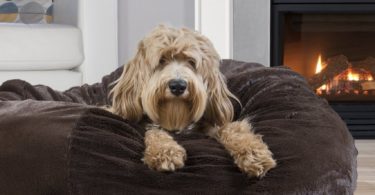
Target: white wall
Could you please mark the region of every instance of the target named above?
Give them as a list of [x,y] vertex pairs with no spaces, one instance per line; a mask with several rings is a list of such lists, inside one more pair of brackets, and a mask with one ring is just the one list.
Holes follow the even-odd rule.
[[54,19],[54,23],[61,24],[66,24],[76,26],[78,26],[79,5],[79,0],[55,0],[54,3],[53,11]]
[[99,81],[103,76],[112,72],[119,66],[118,57],[118,0],[79,0],[79,16],[78,25],[82,32],[83,36],[85,59],[83,63],[80,67],[80,69],[83,73],[83,82],[91,84]]
[[166,24],[178,27],[186,27],[194,29],[194,0],[119,0],[118,10],[119,24],[119,64],[125,64],[135,53],[136,47],[139,41],[158,24]]
[[196,4],[196,29],[200,31],[210,39],[221,56],[223,58],[229,58],[242,61],[253,62],[257,62],[267,66],[270,64],[270,12],[271,0],[195,0]]
[[[158,24],[163,23],[179,27],[183,26],[194,29],[197,29],[195,25],[195,13],[199,13],[199,10],[195,10],[195,1],[202,1],[200,9],[206,13],[200,13],[203,19],[200,25],[209,25],[208,29],[204,26],[199,27],[203,34],[207,32],[214,32],[213,36],[206,34],[215,44],[215,41],[222,45],[228,55],[222,58],[230,57],[234,59],[261,63],[269,66],[270,50],[270,0],[173,0],[55,0],[55,22],[79,26],[82,30],[84,34],[85,44],[85,53],[88,60],[85,64],[95,64],[101,67],[97,70],[88,67],[85,82],[93,82],[99,79],[104,73],[108,73],[119,65],[125,64],[134,54],[139,40]],[[89,21],[84,26],[80,18]],[[116,18],[112,18],[114,14],[118,14]],[[114,6],[117,6],[117,10],[113,10]],[[101,59],[96,60],[97,56]],[[218,38],[217,35],[223,35]],[[213,20],[212,25],[210,20]],[[109,55],[102,55],[104,53]]]
[[195,29],[197,30],[210,39],[214,46],[217,51],[222,59],[229,59],[233,57],[232,51],[233,36],[233,26],[232,28],[233,20],[232,16],[233,6],[233,0],[195,0]]
[[83,73],[82,76],[83,83],[87,83],[91,84],[99,81],[103,76],[112,72],[119,66],[118,57],[118,2],[123,0],[55,0],[54,9],[54,23],[61,24],[66,24],[76,26],[81,30],[83,39],[83,47],[85,59],[79,69]]
[[233,59],[251,62],[257,62],[267,66],[269,66],[270,62],[270,12],[271,0],[234,0],[233,5]]

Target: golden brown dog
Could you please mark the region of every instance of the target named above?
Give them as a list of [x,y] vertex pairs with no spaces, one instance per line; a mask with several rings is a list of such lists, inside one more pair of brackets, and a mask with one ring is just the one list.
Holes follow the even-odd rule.
[[184,166],[186,155],[186,150],[173,139],[170,133],[195,128],[208,134],[222,144],[234,159],[234,161],[242,171],[251,176],[262,176],[270,169],[275,167],[276,163],[266,144],[262,140],[260,135],[255,135],[252,130],[251,124],[246,120],[232,122],[234,111],[230,98],[238,100],[228,89],[224,77],[219,70],[220,58],[210,41],[202,35],[187,29],[177,29],[165,26],[159,26],[139,43],[137,52],[134,58],[124,67],[124,71],[111,92],[113,99],[113,104],[110,111],[134,122],[140,122],[145,114],[152,122],[145,124],[146,131],[145,142],[146,147],[143,160],[150,168],[160,171],[173,171]]

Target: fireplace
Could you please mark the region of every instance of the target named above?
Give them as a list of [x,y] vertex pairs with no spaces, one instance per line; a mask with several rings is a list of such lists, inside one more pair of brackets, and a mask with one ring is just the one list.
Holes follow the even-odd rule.
[[318,96],[325,98],[346,123],[353,136],[357,138],[375,138],[375,1],[367,0],[272,0],[271,51],[271,66],[285,65],[304,76]]

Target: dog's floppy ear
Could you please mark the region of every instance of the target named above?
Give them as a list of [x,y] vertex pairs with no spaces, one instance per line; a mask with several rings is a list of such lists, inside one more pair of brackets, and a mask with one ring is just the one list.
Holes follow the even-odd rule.
[[[206,82],[208,95],[208,99],[207,106],[204,116],[204,118],[208,121],[213,125],[221,126],[232,121],[234,116],[234,109],[230,99],[231,98],[238,99],[228,90],[225,78],[219,70],[219,68],[213,68],[219,66],[219,64],[216,65],[210,64],[206,65],[203,65],[211,69],[210,71],[206,71]],[[213,60],[215,61],[202,62],[205,63],[219,63],[219,61]]]
[[143,114],[143,109],[141,101],[141,97],[142,89],[146,82],[149,77],[150,71],[145,60],[145,52],[144,45],[141,41],[138,46],[138,51],[134,58],[125,66],[122,74],[111,91],[112,99],[112,107],[110,108],[112,112],[121,116],[131,121],[136,122],[141,121]]
[[213,125],[220,126],[232,121],[234,116],[234,109],[232,104],[230,98],[232,98],[239,102],[239,101],[228,89],[226,84],[226,80],[223,74],[219,71],[220,61],[220,57],[214,47],[210,40],[205,37],[196,33],[192,33],[198,43],[200,52],[198,52],[201,56],[196,58],[199,64],[198,66],[199,71],[202,75],[207,88],[208,98],[206,110],[204,114],[204,119]]

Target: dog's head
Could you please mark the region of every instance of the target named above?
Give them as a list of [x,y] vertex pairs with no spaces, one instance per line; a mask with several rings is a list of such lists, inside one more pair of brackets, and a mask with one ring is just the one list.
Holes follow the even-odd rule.
[[200,34],[187,29],[176,29],[164,26],[159,26],[147,36],[139,43],[137,52],[134,58],[124,67],[124,71],[111,92],[113,99],[112,112],[116,113],[129,120],[136,122],[140,121],[144,113],[155,123],[168,130],[181,130],[185,128],[190,124],[198,121],[203,117],[206,122],[219,126],[231,121],[233,117],[233,107],[229,98],[236,98],[227,88],[224,76],[220,73],[219,68],[220,58],[212,44],[207,38]]

